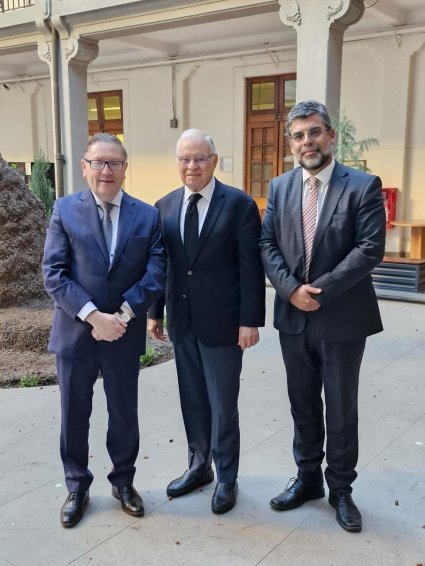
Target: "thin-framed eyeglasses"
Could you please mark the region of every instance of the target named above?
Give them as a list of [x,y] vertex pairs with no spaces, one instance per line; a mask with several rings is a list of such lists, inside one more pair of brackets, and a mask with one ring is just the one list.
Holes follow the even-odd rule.
[[187,166],[192,162],[192,160],[195,165],[203,166],[207,164],[210,158],[214,156],[214,154],[211,154],[207,156],[202,156],[190,158],[191,157],[181,156],[177,156],[178,161],[179,161],[182,165]]
[[103,170],[106,164],[108,166],[111,171],[121,171],[125,162],[126,161],[115,161],[91,160],[84,158],[84,162],[85,161],[90,164],[91,169],[96,170]]
[[309,138],[313,140],[317,139],[321,136],[324,131],[329,131],[330,128],[326,127],[314,127],[304,131],[299,131],[287,134],[290,139],[298,143],[303,142],[307,134]]

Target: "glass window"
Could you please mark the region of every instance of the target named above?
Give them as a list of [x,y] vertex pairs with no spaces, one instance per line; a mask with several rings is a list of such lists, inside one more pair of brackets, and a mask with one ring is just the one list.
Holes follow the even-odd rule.
[[274,108],[275,84],[274,82],[266,82],[264,83],[252,84],[251,110],[255,111],[262,110],[269,110]]
[[104,112],[104,116],[105,120],[121,120],[121,111],[120,100],[118,94],[113,96],[103,96]]
[[295,105],[296,97],[296,80],[286,80],[284,84],[284,107],[286,108],[290,108],[294,106]]
[[88,98],[88,121],[97,121],[98,119],[98,115],[97,102],[95,98]]

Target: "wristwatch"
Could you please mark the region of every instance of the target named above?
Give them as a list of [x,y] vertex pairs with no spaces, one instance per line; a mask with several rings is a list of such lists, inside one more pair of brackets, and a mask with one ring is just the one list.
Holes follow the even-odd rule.
[[120,308],[116,313],[122,321],[123,321],[127,323],[132,319],[131,315],[127,312]]

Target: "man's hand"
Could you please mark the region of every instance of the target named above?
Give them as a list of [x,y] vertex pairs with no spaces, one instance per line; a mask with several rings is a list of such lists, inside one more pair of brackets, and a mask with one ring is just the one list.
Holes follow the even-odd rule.
[[110,342],[117,340],[122,337],[125,332],[126,332],[127,324],[118,317],[112,314],[104,313],[97,310],[92,312],[86,317],[86,321],[93,326],[92,335],[97,341],[104,340]]
[[253,327],[239,326],[239,337],[238,344],[242,350],[244,350],[258,343],[259,339],[259,332],[257,327]]
[[311,296],[321,294],[322,289],[313,287],[307,284],[304,284],[294,290],[289,299],[292,305],[301,310],[307,312],[317,311],[320,307],[320,303]]
[[161,341],[165,341],[166,339],[163,329],[163,320],[159,319],[148,319],[147,328],[148,332],[152,339],[160,340]]

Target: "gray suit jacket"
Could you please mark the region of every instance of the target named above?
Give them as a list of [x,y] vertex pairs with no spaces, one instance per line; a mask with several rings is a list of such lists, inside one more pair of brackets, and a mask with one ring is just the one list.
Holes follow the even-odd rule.
[[307,313],[296,308],[289,302],[290,294],[305,281],[304,249],[302,227],[302,171],[300,167],[272,180],[264,219],[260,244],[263,262],[267,275],[276,290],[274,325],[281,333],[300,334],[304,329],[307,321],[319,339],[334,341],[356,340],[382,330],[382,324],[370,273],[383,258],[385,245],[385,217],[380,178],[336,163],[318,222],[313,245],[309,276],[311,286],[322,288],[322,294],[314,296],[322,305],[317,311]]

